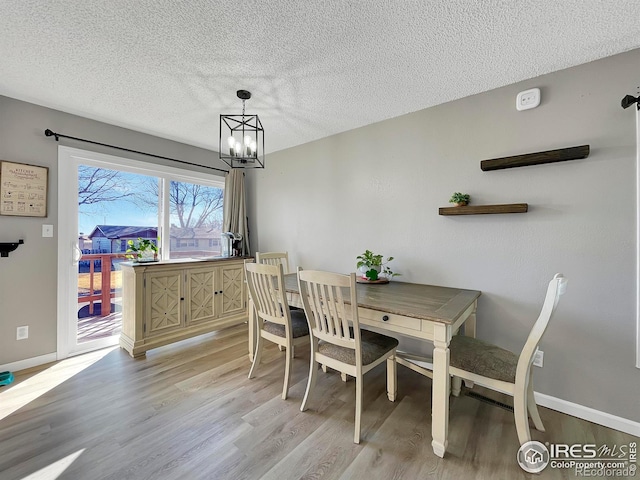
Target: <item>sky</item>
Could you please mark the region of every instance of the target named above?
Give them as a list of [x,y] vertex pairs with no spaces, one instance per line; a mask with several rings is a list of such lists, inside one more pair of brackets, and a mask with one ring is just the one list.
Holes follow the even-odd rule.
[[[90,204],[86,203],[80,203],[78,213],[78,230],[79,234],[89,235],[97,225],[146,226],[158,226],[157,178],[149,176],[124,172],[118,172],[111,180],[106,180],[114,170],[102,169],[97,169],[93,167],[83,167],[89,169],[79,174],[80,190],[89,183],[86,179],[96,172],[105,174],[102,181],[96,181],[89,190],[94,194],[81,196],[79,198],[98,198],[110,199]],[[176,223],[176,217],[172,215],[171,222]],[[221,221],[221,208],[217,215]]]
[[96,225],[148,226],[157,226],[158,222],[158,215],[157,208],[154,212],[148,207],[143,210],[137,206],[127,201],[121,200],[122,201],[105,202],[98,208],[92,208],[91,211],[85,211],[80,205],[79,214],[79,233],[88,235],[92,232]]
[[[148,182],[154,182],[153,177],[123,172],[119,172],[117,177],[110,183],[102,183],[103,195],[113,198],[118,196],[134,194],[128,197],[110,201],[102,201],[94,204],[79,204],[78,225],[79,233],[89,235],[97,225],[149,226],[158,226],[158,208],[145,203],[154,201],[153,196],[143,186]],[[114,171],[103,169],[95,169],[110,172]],[[140,202],[140,198],[146,199],[146,202]],[[82,183],[82,173],[80,177]]]

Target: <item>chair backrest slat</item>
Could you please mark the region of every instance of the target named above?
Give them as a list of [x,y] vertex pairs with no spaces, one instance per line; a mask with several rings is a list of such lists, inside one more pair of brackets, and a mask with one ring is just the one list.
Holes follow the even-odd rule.
[[[299,289],[311,332],[318,339],[348,348],[356,350],[356,357],[360,358],[360,338],[359,323],[355,290],[355,274],[347,275],[326,272],[298,269]],[[345,298],[345,294],[348,290],[350,305]],[[353,329],[349,325],[349,320],[351,320]]]
[[255,257],[256,263],[261,264],[274,265],[272,266],[282,265],[283,267],[284,274],[290,273],[289,267],[288,252],[256,252]]
[[284,288],[283,275],[283,268],[281,264],[277,266],[252,263],[246,263],[245,266],[246,277],[249,294],[255,306],[257,314],[262,319],[284,325],[288,328],[291,324],[290,315]]

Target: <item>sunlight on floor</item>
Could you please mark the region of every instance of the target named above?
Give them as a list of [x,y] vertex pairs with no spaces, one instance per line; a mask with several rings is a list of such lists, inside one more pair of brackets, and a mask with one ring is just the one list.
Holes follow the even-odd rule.
[[48,466],[43,468],[38,471],[23,478],[23,480],[55,480],[83,453],[85,449],[80,450],[67,456]]
[[1,420],[62,383],[96,362],[119,347],[115,346],[68,358],[57,363],[43,371],[25,380],[6,390],[0,391],[0,420]]

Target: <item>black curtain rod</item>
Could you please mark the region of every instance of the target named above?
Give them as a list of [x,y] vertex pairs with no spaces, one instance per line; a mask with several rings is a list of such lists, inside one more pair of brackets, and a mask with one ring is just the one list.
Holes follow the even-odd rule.
[[185,164],[213,170],[225,173],[229,172],[226,170],[213,167],[200,165],[172,158],[153,154],[134,150],[122,147],[107,144],[62,134],[56,133],[49,129],[45,129],[44,135],[48,137],[54,136],[56,141],[59,141],[59,138],[65,138],[101,146],[138,154]]

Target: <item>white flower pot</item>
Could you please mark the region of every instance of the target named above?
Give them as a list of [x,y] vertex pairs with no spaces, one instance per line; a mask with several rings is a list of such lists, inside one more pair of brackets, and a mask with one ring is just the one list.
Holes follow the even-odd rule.
[[382,269],[382,267],[380,266],[374,266],[370,267],[362,266],[359,268],[359,272],[360,272],[362,277],[365,278],[366,278],[366,272],[372,269],[376,270],[378,273],[379,275]]

